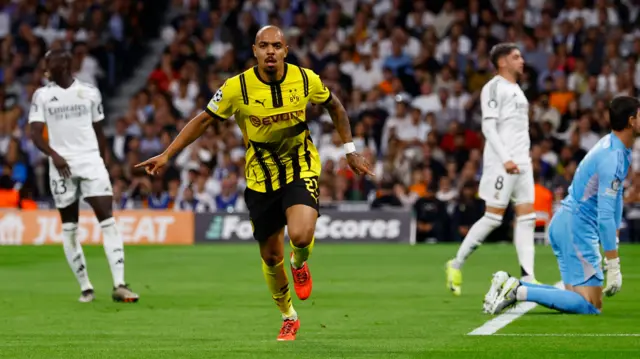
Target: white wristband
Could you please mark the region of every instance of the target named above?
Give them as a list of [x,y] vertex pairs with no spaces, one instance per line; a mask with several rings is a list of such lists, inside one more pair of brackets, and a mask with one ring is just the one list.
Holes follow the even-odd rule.
[[356,152],[356,147],[354,143],[353,142],[349,142],[344,144],[344,149],[347,155],[351,153]]

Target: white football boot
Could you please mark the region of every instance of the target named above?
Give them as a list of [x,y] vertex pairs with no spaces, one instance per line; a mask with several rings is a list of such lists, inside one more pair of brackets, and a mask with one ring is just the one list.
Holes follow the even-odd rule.
[[491,282],[491,286],[489,290],[486,294],[484,298],[483,305],[483,313],[490,313],[490,309],[492,304],[495,300],[500,292],[503,285],[510,277],[508,273],[504,271],[500,271],[493,274]]
[[489,313],[494,315],[500,313],[506,309],[512,306],[517,302],[516,293],[517,289],[521,284],[518,278],[510,277],[503,285],[498,296],[494,300],[491,305],[489,309]]

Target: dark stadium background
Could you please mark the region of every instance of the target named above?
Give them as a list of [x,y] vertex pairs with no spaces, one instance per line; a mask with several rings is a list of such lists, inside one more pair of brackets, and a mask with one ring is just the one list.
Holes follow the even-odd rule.
[[[323,206],[340,211],[377,209],[392,206],[411,212],[431,230],[417,234],[418,241],[459,241],[484,209],[475,196],[481,169],[483,139],[480,131],[479,90],[493,74],[486,55],[491,46],[503,40],[519,43],[528,65],[521,84],[530,102],[532,153],[537,181],[536,202],[542,239],[545,219],[565,193],[577,163],[596,140],[608,131],[606,105],[610,97],[621,94],[637,96],[640,85],[638,7],[635,1],[519,1],[345,0],[341,1],[265,0],[176,1],[154,0],[39,0],[0,1],[0,105],[0,159],[3,191],[0,200],[4,207],[51,208],[47,162],[30,141],[26,120],[33,90],[45,83],[41,57],[48,48],[68,47],[73,53],[76,76],[101,88],[107,110],[106,127],[110,135],[108,164],[116,196],[114,205],[120,209],[174,210],[188,196],[199,198],[203,212],[243,212],[243,145],[234,123],[217,124],[196,144],[178,157],[160,179],[152,179],[132,169],[132,165],[160,152],[194,114],[201,110],[225,79],[255,64],[250,47],[259,27],[271,23],[283,27],[291,48],[287,61],[313,69],[346,106],[351,117],[356,145],[375,165],[377,175],[374,179],[355,176],[341,157],[341,146],[328,117],[318,106],[308,107],[308,120],[323,161],[321,197]],[[625,183],[625,219],[621,240],[632,241],[640,239],[640,140],[634,148],[633,172]],[[220,194],[241,196],[220,209],[212,205]],[[491,238],[503,241],[511,236],[509,220]],[[11,201],[13,190],[20,192],[20,203]]]

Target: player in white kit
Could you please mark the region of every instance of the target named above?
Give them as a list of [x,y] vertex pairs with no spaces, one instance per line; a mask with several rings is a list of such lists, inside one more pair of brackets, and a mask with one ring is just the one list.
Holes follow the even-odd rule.
[[[63,247],[67,260],[81,287],[80,302],[91,302],[94,298],[94,290],[88,276],[84,253],[77,237],[80,198],[84,198],[93,209],[102,229],[105,253],[110,266],[114,285],[112,295],[113,300],[123,302],[136,302],[139,296],[129,289],[124,279],[124,257],[123,240],[118,231],[112,212],[112,188],[108,172],[103,161],[106,144],[101,122],[104,118],[101,96],[99,90],[72,77],[71,72],[71,54],[62,50],[55,50],[47,53],[45,60],[50,83],[36,91],[33,96],[29,117],[32,138],[37,148],[49,157],[50,167],[50,186],[55,204],[61,215],[63,238]],[[49,141],[44,139],[45,123],[47,127]]]
[[517,218],[514,234],[514,242],[522,272],[523,280],[535,282],[534,269],[534,243],[535,213],[533,208],[534,196],[534,182],[530,154],[529,119],[529,105],[528,100],[516,81],[524,70],[524,60],[517,46],[511,43],[502,43],[493,47],[490,53],[490,58],[498,74],[484,86],[481,93],[482,131],[486,140],[483,159],[483,168],[479,191],[480,197],[485,201],[486,209],[484,216],[472,226],[460,247],[456,257],[448,262],[446,266],[447,287],[456,295],[461,295],[462,274],[461,267],[469,256],[484,240],[492,231],[501,225],[505,210],[510,201],[514,201]]

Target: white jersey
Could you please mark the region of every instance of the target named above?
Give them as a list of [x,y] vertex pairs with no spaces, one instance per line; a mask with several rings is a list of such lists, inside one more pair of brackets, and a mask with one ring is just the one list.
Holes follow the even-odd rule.
[[29,123],[38,122],[46,123],[50,147],[66,160],[71,161],[82,158],[100,158],[98,142],[92,125],[104,119],[101,95],[98,89],[91,85],[82,82],[76,79],[69,88],[65,89],[53,83],[40,88],[34,93],[29,114]]
[[486,140],[484,151],[484,167],[502,166],[506,162],[510,160],[520,166],[527,166],[531,165],[530,152],[529,121],[529,103],[524,93],[518,84],[510,82],[498,74],[483,86],[481,94],[482,124],[482,130]]

